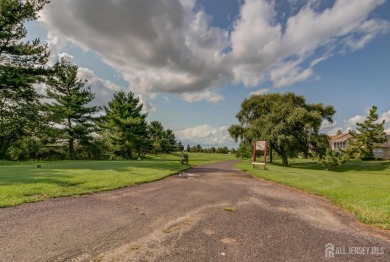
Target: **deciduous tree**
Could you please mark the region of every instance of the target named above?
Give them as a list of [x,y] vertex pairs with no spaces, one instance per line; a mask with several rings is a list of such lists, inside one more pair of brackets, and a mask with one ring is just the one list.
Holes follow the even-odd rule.
[[255,95],[243,101],[240,112],[236,116],[240,123],[229,128],[230,135],[237,141],[238,139],[248,147],[252,146],[255,140],[265,140],[269,141],[270,149],[275,151],[281,157],[283,165],[288,165],[288,158],[296,156],[300,153],[308,154],[312,151],[318,151],[325,152],[323,140],[324,142],[327,135],[320,134],[319,131],[323,119],[333,123],[332,115],[336,112],[332,106],[325,106],[322,104],[307,104],[305,98],[290,92],[285,94],[277,94]]

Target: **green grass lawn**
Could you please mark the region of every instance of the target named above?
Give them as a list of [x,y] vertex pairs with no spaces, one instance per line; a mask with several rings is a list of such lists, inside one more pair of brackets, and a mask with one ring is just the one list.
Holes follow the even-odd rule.
[[[34,202],[50,198],[64,196],[78,195],[107,190],[158,180],[181,171],[190,166],[180,164],[180,154],[167,155],[163,155],[149,156],[142,160],[118,161],[63,161],[41,162],[14,162],[0,161],[0,207],[14,206],[20,204],[28,202]],[[234,159],[233,155],[189,153],[189,164],[192,166],[227,160]],[[36,168],[37,164],[41,164],[43,168]]]
[[331,171],[326,171],[319,165],[311,160],[298,160],[290,161],[290,167],[284,167],[277,163],[273,164],[267,164],[267,170],[263,170],[259,165],[253,170],[250,160],[246,160],[239,163],[237,167],[242,170],[248,172],[257,177],[276,182],[303,190],[307,192],[326,197],[332,201],[335,205],[348,210],[354,213],[359,221],[385,229],[390,230],[390,161],[352,161]]

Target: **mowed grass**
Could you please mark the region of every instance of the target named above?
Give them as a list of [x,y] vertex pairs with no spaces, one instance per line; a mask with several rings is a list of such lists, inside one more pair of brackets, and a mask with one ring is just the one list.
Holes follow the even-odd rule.
[[[234,159],[233,155],[213,154],[189,153],[189,165],[181,165],[180,160],[180,154],[149,156],[142,160],[116,161],[63,161],[41,162],[25,162],[20,163],[14,162],[0,161],[0,207],[4,207],[13,206],[29,202],[34,202],[50,198],[65,196],[79,195],[125,187],[158,180],[179,172],[192,166]],[[37,168],[37,164],[41,164],[43,168]]]
[[390,230],[390,161],[352,161],[331,171],[326,171],[319,165],[311,160],[298,160],[290,161],[290,167],[284,167],[277,163],[273,164],[267,164],[267,171],[258,165],[254,170],[250,160],[240,162],[237,167],[258,177],[300,189],[310,193],[326,197],[336,205],[354,213],[359,221],[385,229]]

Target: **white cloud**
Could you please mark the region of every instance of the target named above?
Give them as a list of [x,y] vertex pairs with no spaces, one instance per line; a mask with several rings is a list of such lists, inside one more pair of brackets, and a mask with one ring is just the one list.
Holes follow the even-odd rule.
[[390,127],[385,130],[386,134],[389,134],[390,136]]
[[147,1],[101,1],[97,4],[95,0],[85,0],[81,1],[69,0],[52,2],[42,15],[42,21],[53,31],[65,37],[70,41],[87,50],[92,50],[99,54],[105,62],[119,71],[138,93],[145,93],[168,92],[176,93],[200,91],[212,86],[217,87],[231,76],[230,67],[221,62],[223,58],[221,51],[228,46],[228,35],[223,29],[208,26],[209,17],[202,11],[192,12],[194,1],[165,0],[155,0],[152,5]]
[[331,129],[326,132],[322,132],[325,133],[328,135],[336,135],[339,130],[341,130],[343,133],[348,132],[347,130],[343,130],[345,131],[343,132],[342,128],[336,127],[335,127]]
[[[321,12],[317,12],[315,5],[310,2],[302,7],[298,12],[287,19],[284,33],[281,24],[276,21],[276,13],[272,2],[253,0],[247,0],[241,10],[241,17],[237,22],[232,33],[232,52],[235,65],[234,74],[236,81],[242,81],[245,85],[254,86],[269,78],[277,88],[290,85],[308,79],[313,76],[313,67],[318,63],[336,54],[340,48],[352,51],[363,47],[377,35],[386,31],[389,27],[389,22],[381,20],[368,18],[369,13],[384,2],[383,0],[357,1],[343,0],[336,1],[334,6]],[[315,53],[320,49],[327,50],[322,54]],[[304,64],[311,61],[309,65]]]
[[321,130],[323,132],[325,130],[333,129],[337,127],[337,121],[335,121],[332,123],[326,120],[324,120],[321,125],[320,131]]
[[[225,30],[210,25],[211,18],[200,8],[194,8],[197,4],[195,0],[155,0],[152,5],[148,1],[138,0],[127,1],[109,0],[104,1],[88,0],[63,0],[53,2],[42,12],[41,19],[51,32],[49,40],[50,49],[58,49],[68,40],[86,50],[92,50],[98,54],[104,62],[116,69],[137,93],[150,96],[163,92],[180,94],[183,99],[190,102],[205,100],[214,102],[222,100],[222,96],[211,91],[233,80],[240,82],[247,86],[257,86],[265,81],[271,81],[274,87],[279,88],[312,78],[316,75],[314,69],[315,65],[337,54],[349,52],[363,48],[378,35],[388,30],[390,22],[374,18],[370,18],[369,14],[385,2],[382,0],[337,0],[333,6],[324,10],[318,10],[320,4],[315,1],[293,1],[296,10],[288,16],[285,24],[277,20],[278,12],[275,1],[257,0],[246,0],[241,6],[239,18],[233,22],[230,35]],[[206,99],[204,94],[209,94],[212,98]]]
[[189,144],[193,146],[194,145],[199,144],[205,147],[209,147],[213,146],[217,147],[226,146],[230,148],[237,146],[231,138],[228,132],[228,126],[216,127],[212,127],[206,124],[182,130],[174,131],[175,135],[178,140],[182,141],[183,145]]
[[[332,129],[328,131],[328,134],[332,134],[337,132],[339,129],[345,132],[356,129],[356,125],[357,123],[361,123],[365,121],[367,116],[357,115],[355,115],[343,121],[344,122],[344,126],[337,126],[337,122],[333,125],[329,125],[327,123],[323,123],[323,126],[320,128],[326,131],[327,129],[332,128]],[[385,119],[385,126],[384,124],[385,130],[388,134],[390,130],[390,111],[386,111],[381,114],[379,114],[379,118],[377,122],[381,122]]]
[[92,105],[95,105],[100,106],[105,105],[112,99],[113,95],[116,91],[120,91],[120,90],[119,86],[109,81],[101,79],[102,78],[97,77],[95,73],[91,70],[87,68],[82,67],[78,67],[78,78],[87,80],[86,86],[90,86],[91,87],[91,91],[95,94],[95,98],[92,102]]
[[255,95],[261,95],[266,94],[269,90],[269,88],[262,88],[264,89],[260,89],[256,91],[250,92],[250,96]]
[[143,95],[138,95],[139,100],[140,98],[140,103],[144,104],[143,105],[142,112],[144,113],[148,113],[157,111],[157,108],[152,104],[145,99]]
[[385,120],[386,124],[390,124],[390,110],[388,111],[387,111],[381,114],[381,115],[379,119],[379,121],[381,121]]
[[224,100],[224,97],[221,95],[214,92],[212,92],[208,90],[205,90],[207,91],[188,93],[183,93],[181,96],[184,100],[191,103],[194,102],[203,101],[201,100],[207,101],[213,103],[217,103]]
[[365,122],[363,121],[367,118],[365,117],[367,116],[357,115],[355,116],[354,116],[350,118],[346,121],[346,126],[349,127],[354,128],[356,127],[356,123],[360,123]]
[[48,51],[50,52],[49,61],[48,60],[49,65],[54,65],[57,61],[63,57],[67,58],[71,60],[73,59],[73,56],[61,51],[65,46],[67,42],[67,41],[64,37],[60,37],[53,34],[53,32],[49,31],[47,35],[47,41]]
[[[86,79],[88,81],[86,85],[91,87],[92,92],[95,94],[95,99],[91,103],[92,105],[101,106],[107,105],[108,102],[112,100],[114,93],[121,90],[119,86],[109,81],[99,78],[92,70],[83,67],[79,67],[78,72],[78,77],[82,79]],[[151,112],[156,110],[156,108],[146,100],[142,95],[136,95],[140,100],[141,103],[143,103],[143,113]]]

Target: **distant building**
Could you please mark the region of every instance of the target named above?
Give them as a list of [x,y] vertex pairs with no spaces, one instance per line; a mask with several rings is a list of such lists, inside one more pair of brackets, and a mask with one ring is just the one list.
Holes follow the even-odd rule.
[[345,150],[348,146],[350,136],[351,137],[349,133],[345,133],[345,134],[336,135],[332,136],[329,136],[329,142],[332,150],[336,151]]
[[[329,136],[329,142],[332,150],[337,151],[345,150],[348,146],[349,142],[349,138],[351,137],[349,133],[345,133],[345,134]],[[387,141],[383,143],[379,144],[376,144],[374,150],[373,148],[373,153],[375,158],[390,159],[390,135],[386,135],[387,139]]]
[[377,158],[388,159],[390,159],[390,135],[386,135],[387,141],[381,144],[377,144],[376,146],[377,147],[373,149],[374,156]]

